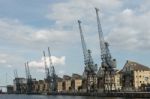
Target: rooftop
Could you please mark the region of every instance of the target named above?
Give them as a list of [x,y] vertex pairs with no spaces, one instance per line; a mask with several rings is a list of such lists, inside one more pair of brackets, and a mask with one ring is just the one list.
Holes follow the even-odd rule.
[[124,70],[125,68],[129,70],[135,70],[133,71],[137,70],[140,70],[149,71],[150,69],[149,67],[136,62],[129,60],[128,59],[123,68]]

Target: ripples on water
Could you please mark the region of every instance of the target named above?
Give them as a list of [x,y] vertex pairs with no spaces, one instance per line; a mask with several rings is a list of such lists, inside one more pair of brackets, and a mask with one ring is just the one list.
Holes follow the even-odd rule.
[[[79,96],[53,96],[39,95],[0,95],[0,99],[132,99],[130,98],[118,98],[116,97],[117,98],[107,97],[93,97]],[[136,99],[143,99],[141,98],[133,98]],[[144,99],[146,99],[145,97]],[[149,99],[148,97],[147,99]]]

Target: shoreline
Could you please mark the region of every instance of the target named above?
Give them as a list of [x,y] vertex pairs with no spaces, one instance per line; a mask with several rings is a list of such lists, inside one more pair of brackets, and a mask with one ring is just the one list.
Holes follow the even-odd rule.
[[[71,93],[64,92],[58,93],[54,92],[52,93],[46,93],[48,94],[44,93],[40,94],[41,93],[37,93],[23,94],[13,94],[16,95],[43,95],[52,96],[50,95],[55,96],[84,96],[99,97],[120,97],[135,98],[150,98],[150,92],[119,92],[105,93],[95,93],[97,92],[93,93],[80,93],[82,92],[78,93],[80,92],[76,93],[73,93],[69,92]],[[1,93],[6,95],[9,93]]]
[[67,96],[67,95],[70,96],[86,96],[101,97],[120,97],[135,98],[150,98],[150,92],[114,92],[110,93],[50,93],[46,95],[60,95],[64,96],[62,95]]
[[[27,94],[25,95],[44,95],[51,96],[49,95],[56,96],[84,96],[99,97],[120,97],[135,98],[150,98],[150,92],[119,92],[105,93],[95,93],[97,92],[93,93],[78,93],[80,92],[76,93],[73,93],[69,92],[71,93],[64,92],[58,93],[55,92],[51,93],[42,93],[44,94],[35,93],[31,94],[33,93]],[[22,94],[17,94],[20,95]]]

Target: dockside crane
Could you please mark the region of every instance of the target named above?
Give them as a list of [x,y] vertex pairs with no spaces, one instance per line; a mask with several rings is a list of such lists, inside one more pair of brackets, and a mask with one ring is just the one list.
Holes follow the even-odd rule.
[[26,93],[28,94],[32,94],[33,92],[33,85],[32,76],[31,76],[28,62],[26,62],[25,65],[26,76],[27,82],[27,89]]
[[50,67],[50,72],[51,82],[50,86],[51,88],[51,92],[56,92],[57,90],[57,77],[54,66],[52,62],[50,49],[48,46],[49,61],[50,65],[49,63]]
[[50,72],[49,67],[48,69],[46,58],[45,51],[43,51],[44,61],[45,69],[46,79],[45,79],[48,85],[48,87],[47,91],[51,90],[50,89],[50,85],[51,81]]
[[79,29],[80,33],[82,46],[84,58],[85,69],[84,70],[85,73],[87,78],[86,79],[86,91],[88,92],[92,92],[96,91],[96,89],[97,83],[96,85],[97,81],[96,83],[96,78],[97,64],[94,64],[91,54],[91,50],[87,49],[83,34],[81,26],[81,22],[82,21],[78,20]]
[[15,80],[14,78],[14,80],[16,88],[16,89],[15,93],[18,94],[22,93],[21,92],[20,84],[17,71],[15,68],[14,73]]
[[107,92],[111,92],[113,89],[114,86],[115,88],[114,77],[116,65],[116,59],[112,59],[111,52],[110,54],[109,48],[109,44],[106,42],[105,42],[102,29],[99,16],[99,10],[100,9],[96,8],[95,7],[97,20],[98,30],[100,44],[101,56],[101,61],[102,61],[101,65],[104,71],[104,77],[103,82],[104,80],[104,87],[103,85],[104,89],[104,92],[109,91]]

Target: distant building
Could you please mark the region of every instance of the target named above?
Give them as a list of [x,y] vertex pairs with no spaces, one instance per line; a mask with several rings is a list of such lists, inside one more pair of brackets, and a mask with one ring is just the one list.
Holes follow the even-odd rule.
[[15,93],[25,93],[26,91],[26,89],[27,85],[26,87],[27,80],[24,78],[16,78],[13,80],[14,86],[13,85],[14,89],[13,87]]
[[71,86],[72,90],[72,91],[76,92],[81,90],[82,86],[82,76],[78,74],[72,74]]
[[97,86],[98,92],[103,92],[104,86],[104,72],[102,67],[100,67],[97,73]]
[[136,62],[130,61],[128,60],[121,71],[122,73],[122,89],[126,91],[140,91],[141,89],[141,85],[145,84],[144,85],[150,84],[150,68],[141,64],[140,64]]
[[67,92],[71,91],[71,77],[67,75],[64,75],[63,78],[63,91]]
[[39,80],[38,83],[38,92],[40,93],[44,93],[46,88],[44,87],[46,87],[45,82],[44,80]]
[[92,73],[93,74],[89,74],[87,78],[87,73],[88,72],[84,71],[82,77],[82,92],[92,91],[96,91],[97,89],[97,75]]
[[115,87],[114,85],[114,90],[119,91],[122,89],[121,80],[121,72],[118,70],[116,70],[114,77]]
[[[32,92],[35,93],[48,93],[50,89],[48,84],[45,80],[41,80],[37,81],[36,79],[32,79]],[[14,93],[16,93],[25,94],[27,91],[27,79],[25,78],[16,78],[13,80],[14,84],[13,89]]]
[[82,92],[86,92],[87,88],[87,80],[86,82],[87,76],[85,70],[82,75]]
[[38,81],[34,81],[33,84],[33,92],[36,93],[40,93],[38,92],[39,90]]
[[[108,81],[110,81],[108,79],[110,78],[108,77],[109,78],[106,77],[104,78],[104,71],[102,67],[100,67],[97,74],[97,82],[98,92],[103,92],[104,90],[104,85],[106,89],[108,87],[106,86],[108,82],[109,83]],[[119,70],[115,70],[114,74],[115,72],[114,76],[113,76],[111,81],[112,85],[112,90],[113,90],[117,91],[118,89],[118,91],[121,90],[122,86],[121,85],[121,75]],[[104,84],[104,79],[105,81],[106,85]]]
[[62,92],[63,90],[63,79],[59,77],[57,79],[57,92]]
[[7,88],[7,93],[9,94],[13,94],[14,92],[14,90],[13,85],[8,85]]

